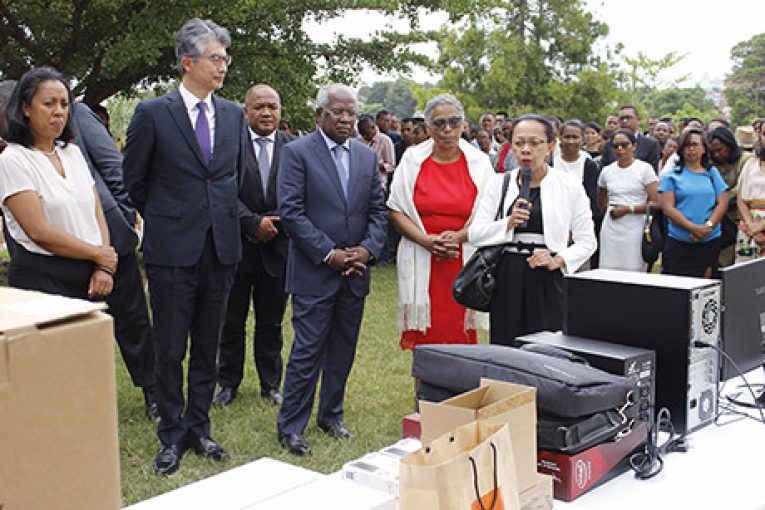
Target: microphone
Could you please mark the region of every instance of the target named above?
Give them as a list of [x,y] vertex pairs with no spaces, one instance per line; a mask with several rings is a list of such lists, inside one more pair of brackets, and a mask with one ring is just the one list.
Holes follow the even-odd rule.
[[[523,167],[520,172],[521,172],[521,185],[519,193],[519,198],[522,198],[528,201],[530,197],[530,185],[532,178],[532,169],[529,167]],[[527,226],[528,221],[524,221],[524,222],[518,226],[524,228]],[[523,209],[528,209],[528,204],[523,204]]]

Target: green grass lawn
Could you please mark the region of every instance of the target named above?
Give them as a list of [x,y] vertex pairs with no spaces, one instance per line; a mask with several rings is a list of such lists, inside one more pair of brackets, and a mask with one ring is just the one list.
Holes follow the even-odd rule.
[[[245,376],[235,403],[223,408],[214,407],[211,414],[212,426],[211,436],[230,451],[231,459],[222,463],[202,459],[191,453],[184,456],[179,471],[167,478],[154,475],[153,460],[159,448],[154,425],[143,416],[143,395],[132,384],[118,351],[116,349],[122,493],[123,505],[129,505],[263,457],[270,457],[324,473],[336,471],[346,462],[397,441],[401,432],[401,418],[413,410],[413,381],[410,374],[412,353],[401,351],[396,323],[397,291],[395,265],[373,269],[371,293],[367,299],[356,358],[348,383],[345,404],[345,423],[355,434],[353,441],[340,441],[329,438],[315,426],[315,413],[304,435],[314,451],[312,455],[302,458],[289,455],[279,445],[276,438],[276,419],[278,408],[261,400],[251,352],[251,343],[248,343]],[[284,323],[284,357],[286,361],[293,337],[289,307]],[[247,330],[252,332],[252,313]]]

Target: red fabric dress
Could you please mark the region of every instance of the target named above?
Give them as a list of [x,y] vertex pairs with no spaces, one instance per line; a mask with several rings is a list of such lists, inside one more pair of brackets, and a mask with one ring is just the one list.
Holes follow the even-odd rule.
[[[430,158],[423,162],[415,184],[413,201],[427,233],[437,235],[446,230],[457,231],[464,227],[471,214],[477,194],[477,189],[470,175],[465,157],[462,155],[457,161],[450,163],[439,163]],[[402,349],[413,349],[417,344],[450,343],[473,344],[477,343],[477,335],[474,329],[464,330],[465,308],[453,300],[451,289],[452,283],[462,267],[462,252],[460,247],[460,256],[453,259],[440,259],[432,254],[429,284],[429,293],[431,309],[431,326],[425,333],[415,330],[403,331],[400,342]]]

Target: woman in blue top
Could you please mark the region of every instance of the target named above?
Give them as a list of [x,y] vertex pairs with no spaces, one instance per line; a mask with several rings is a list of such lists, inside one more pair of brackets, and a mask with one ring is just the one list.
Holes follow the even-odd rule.
[[728,207],[727,186],[717,170],[709,161],[709,150],[700,128],[688,128],[682,135],[677,151],[679,157],[678,166],[663,176],[659,186],[663,211],[669,221],[668,235],[663,253],[663,273],[678,275],[710,278],[717,274],[717,261],[721,246],[721,221]]

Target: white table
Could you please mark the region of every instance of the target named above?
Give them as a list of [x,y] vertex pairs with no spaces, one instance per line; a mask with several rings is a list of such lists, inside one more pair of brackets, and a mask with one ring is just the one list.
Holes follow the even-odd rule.
[[193,510],[275,510],[307,508],[314,510],[395,510],[395,499],[390,495],[332,476],[325,475],[269,458],[262,458],[257,460],[133,505],[124,510],[168,510],[172,509]]
[[[639,510],[675,508],[729,510],[765,510],[765,424],[746,418],[733,422],[730,416],[720,418],[719,422],[729,424],[720,426],[712,424],[688,435],[689,450],[683,453],[677,452],[664,456],[664,468],[656,477],[643,481],[636,479],[631,470],[570,502],[555,501],[555,508],[596,510],[600,509]],[[750,383],[762,383],[762,370],[758,369],[746,375]],[[741,383],[741,379],[733,379],[725,387],[734,390]],[[759,417],[757,410],[749,410],[748,415]]]

